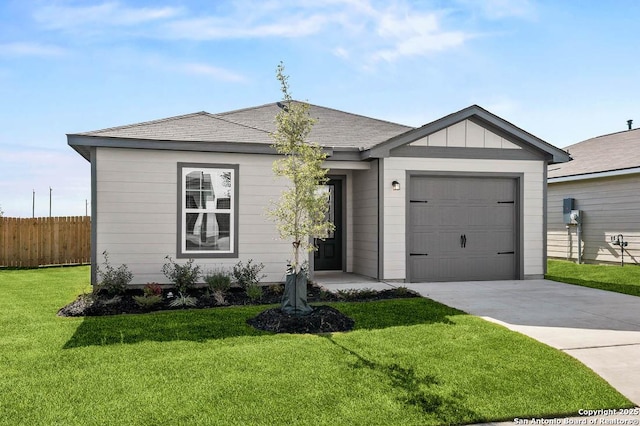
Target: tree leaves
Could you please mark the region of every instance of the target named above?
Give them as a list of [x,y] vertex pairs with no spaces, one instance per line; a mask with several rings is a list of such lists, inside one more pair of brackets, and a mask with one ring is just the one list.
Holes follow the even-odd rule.
[[277,68],[276,76],[280,83],[283,96],[282,109],[276,116],[276,132],[271,135],[274,141],[273,146],[282,157],[273,162],[273,171],[276,176],[288,178],[288,187],[277,202],[273,202],[268,214],[275,222],[281,238],[291,240],[293,251],[293,266],[298,273],[300,266],[300,250],[309,252],[314,250],[313,238],[326,238],[329,232],[334,229],[334,225],[327,220],[328,200],[328,193],[319,190],[319,186],[327,182],[327,170],[321,166],[327,155],[318,144],[306,141],[316,120],[310,116],[308,103],[294,101],[289,93],[288,77],[284,73],[284,66],[281,61]]

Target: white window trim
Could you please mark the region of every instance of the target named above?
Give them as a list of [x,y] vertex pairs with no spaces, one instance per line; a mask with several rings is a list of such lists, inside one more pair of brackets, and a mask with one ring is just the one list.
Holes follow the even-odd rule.
[[[177,221],[177,258],[238,258],[238,220],[239,166],[235,164],[188,163],[178,163],[178,184]],[[186,197],[186,176],[195,171],[204,171],[207,170],[222,170],[231,172],[231,198],[230,209],[220,209],[216,208],[202,209],[194,209],[188,208],[184,205]],[[218,213],[230,214],[230,225],[229,250],[187,250],[186,243],[187,227],[186,214],[195,212]]]

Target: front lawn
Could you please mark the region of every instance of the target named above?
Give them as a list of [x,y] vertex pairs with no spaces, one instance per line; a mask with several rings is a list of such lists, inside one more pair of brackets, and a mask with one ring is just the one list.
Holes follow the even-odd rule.
[[89,272],[87,267],[0,272],[0,424],[129,425],[222,424],[237,425],[321,424],[340,425],[428,425],[459,424],[578,413],[580,409],[628,407],[632,404],[575,359],[504,328],[425,299],[403,299],[362,303],[336,303],[330,304],[356,320],[354,332],[323,335],[275,335],[249,328],[244,321],[266,307],[256,306],[179,311],[105,317],[67,318],[57,317],[55,312],[88,286]]
[[548,271],[544,278],[556,281],[627,294],[640,296],[640,267],[636,265],[627,265],[623,267],[619,265],[609,265],[577,264],[573,262],[558,260],[548,260]]

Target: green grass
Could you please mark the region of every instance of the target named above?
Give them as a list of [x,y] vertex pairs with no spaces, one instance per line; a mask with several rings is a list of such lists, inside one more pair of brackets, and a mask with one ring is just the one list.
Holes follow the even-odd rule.
[[577,264],[573,262],[558,260],[548,260],[548,271],[544,278],[552,280],[573,284],[632,295],[640,296],[640,268],[636,265],[627,265],[623,267],[619,265],[607,265]]
[[332,305],[356,319],[356,331],[323,335],[275,335],[255,330],[245,325],[245,320],[265,308],[257,306],[92,318],[57,318],[56,311],[88,286],[88,267],[38,270],[0,271],[0,424],[129,425],[221,424],[266,425],[294,424],[305,425],[442,425],[572,414],[581,409],[628,407],[632,404],[572,357],[503,328],[423,298],[361,303],[336,303]]

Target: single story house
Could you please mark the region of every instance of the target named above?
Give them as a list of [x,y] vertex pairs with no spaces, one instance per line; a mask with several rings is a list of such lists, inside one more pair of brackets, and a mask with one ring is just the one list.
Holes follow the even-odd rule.
[[[573,205],[573,210],[579,210],[582,219],[581,232],[581,261],[595,263],[622,262],[622,248],[624,248],[624,263],[640,264],[640,128],[595,137],[565,148],[574,160],[567,163],[550,165],[548,171],[548,256],[556,258],[578,260],[578,230],[576,224],[566,224],[563,215],[563,204],[567,199],[568,206]],[[617,244],[618,236],[622,236],[622,241],[628,243],[626,247]]]
[[[417,128],[410,127],[311,104],[310,113],[317,121],[309,138],[326,149],[331,200],[330,217],[336,228],[328,240],[318,242],[319,250],[309,256],[311,270],[340,270],[388,281],[409,282],[540,278],[546,271],[546,165],[570,160],[566,153],[480,107],[474,105]],[[252,259],[265,265],[266,282],[282,282],[291,253],[290,243],[279,239],[275,226],[264,213],[271,200],[278,199],[287,182],[272,174],[272,164],[276,156],[270,135],[275,129],[275,115],[284,106],[279,102],[218,114],[202,112],[101,130],[67,135],[69,145],[91,163],[92,199],[92,282],[96,284],[96,265],[102,262],[101,252],[108,251],[111,265],[126,264],[134,274],[133,284],[168,283],[160,271],[167,255],[184,262],[191,257],[204,271],[223,268]]]

